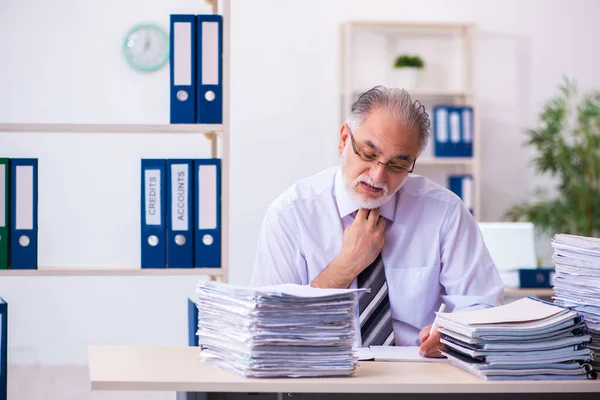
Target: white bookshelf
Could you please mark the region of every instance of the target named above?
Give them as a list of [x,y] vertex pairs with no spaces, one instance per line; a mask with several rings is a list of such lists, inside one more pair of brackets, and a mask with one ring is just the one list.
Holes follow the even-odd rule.
[[119,135],[125,134],[198,135],[199,140],[209,140],[211,144],[211,156],[221,158],[221,268],[177,268],[143,269],[138,265],[111,266],[83,265],[79,266],[41,265],[35,270],[0,270],[0,277],[21,276],[154,276],[185,275],[202,275],[224,281],[228,281],[229,253],[229,206],[230,136],[230,31],[230,0],[203,0],[212,5],[212,13],[223,15],[223,52],[222,56],[223,124],[151,124],[71,123],[4,123],[0,120],[0,134],[47,134],[51,135],[68,134],[78,135],[83,134],[96,134]]
[[142,269],[138,266],[129,266],[100,268],[93,266],[66,267],[62,266],[45,266],[41,269],[33,270],[0,270],[0,277],[15,276],[162,276],[185,275],[202,275],[220,279],[226,277],[225,268],[168,268]]
[[341,25],[340,95],[341,121],[343,122],[349,114],[353,101],[362,93],[375,85],[396,86],[391,78],[392,67],[394,58],[401,53],[419,54],[425,60],[425,70],[421,83],[418,87],[406,88],[413,98],[422,102],[431,116],[432,107],[439,104],[471,105],[474,110],[473,157],[434,157],[434,137],[416,163],[415,173],[426,176],[447,188],[447,175],[469,173],[473,176],[474,194],[474,210],[475,218],[481,220],[481,193],[480,160],[481,137],[479,117],[480,111],[477,103],[476,78],[476,42],[477,28],[474,24],[401,22],[389,21],[349,21]]
[[132,124],[72,124],[50,123],[0,123],[0,132],[9,133],[75,133],[79,134],[86,133],[101,133],[112,134],[129,133],[133,134],[137,133],[142,134],[188,133],[192,134],[224,131],[224,125],[218,124]]

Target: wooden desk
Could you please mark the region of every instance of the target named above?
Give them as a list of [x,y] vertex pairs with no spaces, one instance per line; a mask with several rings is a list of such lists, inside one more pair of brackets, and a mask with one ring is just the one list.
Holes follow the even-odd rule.
[[504,294],[507,297],[523,297],[532,296],[540,298],[549,298],[555,295],[553,288],[521,288],[505,287]]
[[441,393],[571,393],[600,392],[600,380],[572,381],[519,381],[487,382],[447,363],[418,363],[360,362],[356,376],[343,378],[247,379],[201,363],[197,347],[148,347],[126,346],[90,346],[88,355],[91,390],[145,390],[187,392],[306,393],[394,393]]

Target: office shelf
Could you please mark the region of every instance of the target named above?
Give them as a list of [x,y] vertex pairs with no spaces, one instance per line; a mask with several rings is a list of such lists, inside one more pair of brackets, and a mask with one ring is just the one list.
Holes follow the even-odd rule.
[[437,166],[435,165],[444,166],[449,166],[453,165],[464,166],[473,166],[473,159],[465,157],[464,158],[458,157],[441,157],[437,158],[433,157],[418,158],[416,165],[418,166],[420,165]]
[[[21,276],[143,276],[166,275],[204,275],[221,279],[227,282],[228,274],[229,252],[229,179],[230,151],[229,147],[230,85],[230,30],[231,0],[206,1],[212,5],[212,12],[223,16],[222,59],[222,67],[223,124],[138,124],[84,123],[12,123],[0,122],[0,134],[11,135],[44,134],[53,135],[70,134],[74,135],[87,134],[105,134],[109,135],[132,134],[197,134],[211,140],[211,158],[221,158],[221,268],[177,269],[142,269],[138,266],[108,267],[110,266],[95,265],[93,260],[89,260],[89,265],[70,267],[60,266],[40,266],[35,270],[0,270],[0,277]],[[45,230],[41,235],[52,234]],[[220,140],[220,146],[216,145]]]
[[188,133],[192,134],[197,133],[220,132],[224,131],[224,125],[218,124],[75,124],[53,123],[0,123],[0,132],[15,133],[102,133],[108,134],[113,133],[117,134],[122,133],[138,133],[143,134],[154,133],[158,134],[173,133]]
[[[473,177],[473,187],[474,214],[477,219],[481,219],[481,191],[480,154],[481,138],[478,100],[477,99],[477,64],[476,59],[477,29],[476,25],[468,23],[381,21],[358,21],[346,21],[341,24],[340,58],[340,71],[341,123],[348,117],[353,103],[358,96],[376,84],[394,87],[398,84],[392,79],[393,61],[398,54],[404,53],[417,54],[423,57],[425,62],[425,70],[422,84],[406,88],[414,100],[422,101],[429,113],[434,105],[443,104],[469,105],[474,107],[473,140],[473,158],[438,158],[427,156],[417,160],[416,168],[423,166],[430,167],[422,174],[448,186],[447,177],[456,172],[455,167],[462,168],[461,173],[470,173]],[[433,138],[429,143],[429,147],[435,146]]]
[[[410,90],[410,94],[413,99],[418,100],[422,98],[456,98],[454,97],[467,98],[473,96],[473,93],[468,91],[446,91],[442,90],[438,91],[432,90]],[[349,95],[355,97],[362,93],[366,91],[371,88],[364,88],[360,89],[356,89],[349,93],[345,93],[345,97]]]
[[16,269],[0,270],[0,278],[12,276],[18,277],[23,276],[151,276],[200,275],[220,277],[225,275],[222,268],[170,268],[142,269],[138,267],[129,267],[115,268],[109,267],[105,268],[101,268],[94,266],[83,266],[79,267],[42,267],[36,270],[20,270]]

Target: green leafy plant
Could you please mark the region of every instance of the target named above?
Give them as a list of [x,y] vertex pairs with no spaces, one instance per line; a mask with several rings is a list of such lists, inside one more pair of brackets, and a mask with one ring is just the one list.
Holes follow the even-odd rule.
[[421,69],[424,68],[424,62],[421,57],[415,55],[403,54],[398,56],[397,56],[394,62],[394,68],[406,68],[408,67]]
[[540,115],[539,127],[527,131],[528,140],[524,143],[528,146],[535,146],[537,153],[533,161],[536,173],[548,174],[556,180],[557,195],[550,197],[547,190],[536,188],[535,193],[536,201],[528,201],[517,204],[506,211],[505,218],[514,221],[524,220],[532,222],[541,231],[548,234],[563,233],[595,237],[600,235],[600,91],[592,91],[580,95],[576,83],[565,78],[563,83],[559,86],[560,93],[546,103]]

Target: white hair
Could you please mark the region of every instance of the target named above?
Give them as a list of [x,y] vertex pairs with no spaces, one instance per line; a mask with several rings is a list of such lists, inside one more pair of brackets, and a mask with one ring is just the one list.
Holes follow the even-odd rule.
[[388,111],[392,116],[403,124],[409,130],[418,127],[419,133],[420,151],[424,150],[431,135],[430,129],[431,125],[430,119],[424,107],[418,100],[413,101],[410,95],[406,90],[398,88],[387,88],[383,86],[376,86],[361,94],[356,100],[351,109],[351,113],[345,122],[347,123],[351,131],[355,132],[362,124],[371,112],[376,109],[383,109]]

